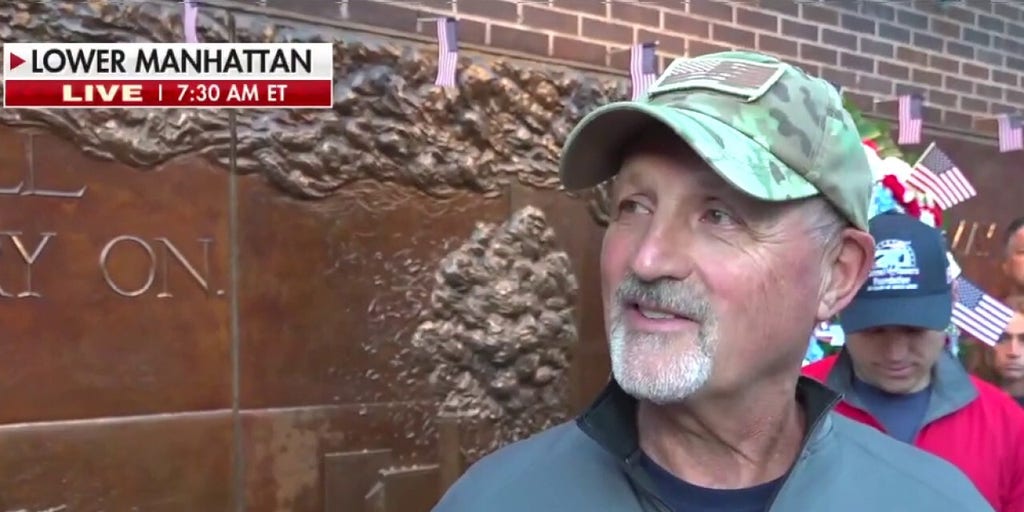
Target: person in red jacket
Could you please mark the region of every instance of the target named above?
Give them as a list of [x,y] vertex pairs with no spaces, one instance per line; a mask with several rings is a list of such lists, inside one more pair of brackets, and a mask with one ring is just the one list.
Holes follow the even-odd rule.
[[1008,324],[995,347],[991,350],[991,365],[996,378],[994,383],[1013,397],[1020,405],[1024,407],[1024,315],[1017,313]]
[[969,374],[948,350],[945,329],[950,324],[953,300],[947,269],[945,242],[940,232],[912,217],[892,212],[874,217],[868,226],[876,242],[875,265],[855,299],[839,314],[847,341],[840,353],[804,367],[804,373],[824,383],[844,396],[836,411],[951,462],[965,473],[997,512],[1024,512],[1024,410],[999,388]]

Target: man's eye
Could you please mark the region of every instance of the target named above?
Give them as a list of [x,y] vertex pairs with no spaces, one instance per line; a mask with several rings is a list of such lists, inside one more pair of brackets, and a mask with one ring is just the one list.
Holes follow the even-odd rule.
[[651,210],[639,202],[632,200],[621,200],[618,205],[618,213],[623,214],[647,214],[651,213]]
[[713,208],[707,210],[701,217],[701,221],[713,224],[726,224],[735,222],[734,218],[728,213],[722,210]]

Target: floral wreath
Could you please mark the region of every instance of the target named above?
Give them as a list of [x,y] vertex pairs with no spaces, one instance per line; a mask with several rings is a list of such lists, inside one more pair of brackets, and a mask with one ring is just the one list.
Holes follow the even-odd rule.
[[890,124],[866,118],[858,107],[848,99],[844,99],[844,106],[851,116],[862,139],[862,143],[874,178],[874,187],[868,217],[893,210],[912,216],[937,229],[942,229],[943,217],[942,209],[931,195],[911,184],[912,164],[917,159],[917,155],[910,155],[903,152],[893,140]]
[[875,184],[872,194],[872,201],[869,210],[869,218],[881,213],[895,210],[916,218],[927,225],[937,229],[942,227],[942,209],[931,195],[913,186],[908,181],[913,168],[904,160],[895,156],[882,157],[879,153],[879,145],[874,140],[864,139],[863,146],[872,170]]
[[[944,217],[942,209],[932,195],[909,183],[913,168],[909,161],[917,157],[905,154],[895,143],[888,123],[866,119],[858,107],[845,98],[844,105],[854,121],[862,138],[862,144],[872,171],[874,183],[869,210],[869,219],[879,214],[894,211],[909,215],[936,229],[942,229]],[[844,342],[833,339],[833,334],[828,331],[829,321],[819,326],[812,337],[804,363],[809,363],[838,351]],[[946,331],[950,342],[950,348],[954,353],[958,353],[960,330],[952,322]],[[955,261],[951,260],[951,265],[956,265]]]

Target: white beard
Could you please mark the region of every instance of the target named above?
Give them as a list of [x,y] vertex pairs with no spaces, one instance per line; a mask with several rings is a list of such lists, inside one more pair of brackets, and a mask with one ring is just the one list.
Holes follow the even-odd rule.
[[716,330],[713,325],[702,324],[695,346],[677,347],[672,334],[662,333],[630,333],[624,321],[621,306],[616,305],[610,324],[609,345],[612,371],[616,381],[624,391],[635,398],[663,405],[679,402],[701,389],[710,378],[713,367],[713,357],[717,344],[717,338],[713,334]]

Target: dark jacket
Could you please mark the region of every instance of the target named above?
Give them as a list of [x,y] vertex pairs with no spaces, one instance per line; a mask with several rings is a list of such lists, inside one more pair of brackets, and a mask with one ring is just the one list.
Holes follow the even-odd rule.
[[[573,423],[568,422],[506,447],[478,461],[444,496],[434,512],[668,512],[640,463],[641,454],[636,427],[636,400],[626,394],[613,381],[586,412]],[[770,506],[770,512],[936,512],[987,512],[992,510],[968,479],[949,463],[831,412],[839,397],[824,386],[808,378],[801,378],[797,393],[810,423],[801,453]]]
[[[916,447],[949,461],[968,476],[997,512],[1024,512],[1024,411],[1002,390],[967,373],[952,354],[944,353],[939,359],[934,370],[929,403],[922,426],[913,442]],[[844,399],[835,409],[839,413],[884,432],[884,428],[868,411],[852,390],[853,370],[849,354],[845,350],[839,355],[826,358],[804,368],[805,374],[825,383],[831,388],[844,395]]]

